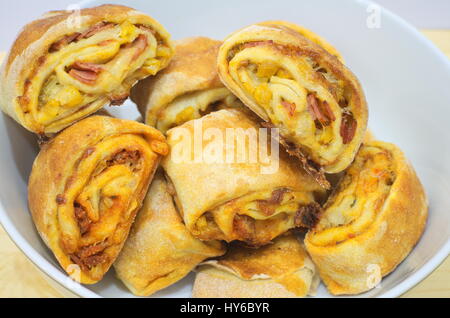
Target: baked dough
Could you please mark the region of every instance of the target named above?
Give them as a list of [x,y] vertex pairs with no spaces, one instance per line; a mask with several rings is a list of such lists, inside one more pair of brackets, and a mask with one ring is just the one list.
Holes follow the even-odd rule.
[[69,127],[43,146],[33,165],[28,187],[29,205],[37,230],[60,264],[76,280],[84,284],[92,284],[101,280],[118,255],[126,239],[137,212],[140,208],[162,155],[166,155],[169,150],[163,135],[154,128],[131,121],[101,116],[92,116]]
[[[250,154],[255,154],[266,146],[269,138],[264,137],[257,123],[238,110],[231,109],[218,111],[170,130],[168,134],[168,141],[172,153],[163,160],[162,165],[173,187],[178,208],[189,231],[196,237],[203,240],[224,240],[228,242],[239,240],[253,246],[258,246],[266,244],[276,237],[295,227],[310,227],[315,224],[320,207],[315,201],[315,194],[324,192],[318,183],[301,169],[296,162],[282,150],[279,157],[274,155],[271,163],[259,157],[252,158]],[[208,156],[209,152],[222,153],[223,157]],[[204,154],[195,147],[197,143],[202,145]],[[263,170],[270,166],[274,169]],[[273,148],[268,144],[267,149]],[[274,142],[277,148],[279,143]]]
[[200,263],[208,258],[220,256],[225,252],[224,246],[219,241],[203,242],[193,237],[187,230],[175,207],[162,172],[158,172],[153,181],[143,206],[138,215],[126,243],[114,265],[118,278],[129,288],[132,293],[138,296],[149,296],[156,292],[173,284],[183,278]]
[[171,128],[178,126],[190,120],[197,119],[204,115],[216,110],[243,106],[241,102],[222,84],[217,73],[217,53],[222,42],[203,37],[192,37],[175,42],[175,55],[168,68],[156,75],[138,83],[132,91],[132,100],[137,104],[143,115],[147,124],[155,127],[165,133]]
[[367,126],[368,112],[365,97],[359,82],[352,72],[342,64],[339,53],[325,41],[310,31],[286,22],[278,21],[270,21],[264,23],[252,25],[234,33],[225,40],[219,51],[218,62],[219,75],[225,85],[247,106],[269,125],[280,129],[281,141],[290,154],[300,158],[304,166],[324,187],[330,188],[323,173],[338,173],[346,169],[352,162],[363,140]]
[[111,5],[105,5],[83,10],[78,13],[63,11],[55,11],[27,25],[16,39],[0,72],[0,101],[2,110],[27,129],[38,134],[53,134],[102,108],[105,104],[120,105],[127,99],[131,88],[137,81],[156,73],[167,66],[173,54],[173,49],[169,34],[157,21],[146,15],[125,6]]
[[317,226],[307,234],[305,241],[307,249],[318,269],[322,279],[332,294],[358,294],[375,287],[380,280],[395,269],[407,256],[423,233],[427,218],[428,206],[426,194],[413,168],[399,148],[392,144],[376,141],[371,141],[362,146],[353,164],[349,167],[339,185],[324,207],[324,211]]
[[304,297],[308,295],[314,295],[319,282],[315,267],[305,250],[303,245],[296,236],[289,234],[276,239],[273,244],[267,245],[258,249],[252,249],[236,246],[230,248],[226,255],[216,260],[211,260],[204,263],[198,269],[193,289],[193,298],[283,298]]

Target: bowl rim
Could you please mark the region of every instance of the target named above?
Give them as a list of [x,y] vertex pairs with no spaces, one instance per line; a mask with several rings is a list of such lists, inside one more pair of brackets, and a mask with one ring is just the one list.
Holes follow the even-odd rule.
[[[0,200],[0,221],[5,231],[11,240],[21,251],[37,268],[40,271],[49,278],[55,281],[61,286],[80,297],[95,298],[101,298],[104,297],[92,291],[86,287],[73,281],[55,265],[49,261],[33,248],[17,230],[13,223],[7,214],[3,204]],[[413,274],[406,278],[399,284],[378,296],[380,298],[391,298],[400,296],[423,280],[435,270],[450,254],[450,237],[439,251],[420,268]],[[410,34],[438,58],[442,64],[447,66],[448,71],[450,72],[450,59],[428,39],[409,23],[405,20],[382,6],[370,0],[350,0],[355,5],[367,7],[371,5],[377,6],[380,10],[382,15],[391,20],[400,27],[402,31]],[[90,6],[96,0],[84,0],[77,3],[82,8]],[[74,284],[76,284],[76,288],[73,288]]]

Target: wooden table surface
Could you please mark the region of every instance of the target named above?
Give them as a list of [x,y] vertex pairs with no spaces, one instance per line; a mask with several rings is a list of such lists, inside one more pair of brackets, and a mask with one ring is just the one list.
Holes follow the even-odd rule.
[[[68,296],[61,291],[57,290],[55,286],[49,283],[47,278],[38,270],[14,244],[9,238],[1,226],[0,227],[0,297],[63,297]],[[445,297],[450,298],[450,258],[448,257],[431,275],[401,297]],[[437,45],[450,59],[450,30],[427,30],[422,32]]]

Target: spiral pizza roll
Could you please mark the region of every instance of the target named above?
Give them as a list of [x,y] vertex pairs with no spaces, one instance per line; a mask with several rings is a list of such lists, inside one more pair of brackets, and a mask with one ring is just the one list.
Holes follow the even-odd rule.
[[303,297],[314,294],[319,283],[319,279],[313,263],[306,252],[304,247],[294,235],[290,234],[276,239],[274,243],[257,249],[246,248],[237,246],[230,247],[226,255],[216,260],[211,260],[204,263],[199,267],[193,289],[193,297],[202,298],[272,298]]
[[162,173],[158,172],[149,190],[143,206],[138,215],[126,243],[114,265],[117,275],[128,288],[137,296],[148,296],[175,283],[183,278],[200,263],[208,258],[220,256],[225,252],[224,246],[219,241],[203,242],[193,237],[187,230],[174,205],[172,197]]
[[82,284],[92,284],[100,281],[120,252],[137,212],[140,208],[161,157],[169,152],[163,135],[153,128],[136,122],[101,116],[93,116],[79,122],[63,131],[43,147],[33,165],[29,183],[29,205],[37,230],[62,267],[70,274],[76,269],[79,273],[79,277],[75,276]]
[[173,48],[166,30],[151,17],[127,7],[114,5],[105,5],[76,12],[55,11],[27,25],[17,38],[1,71],[0,100],[2,109],[28,130],[40,134],[48,134],[55,133],[102,108],[105,104],[120,105],[127,99],[131,88],[136,82],[150,75],[154,75],[168,64],[173,52]]
[[305,241],[307,250],[318,268],[322,279],[332,294],[358,294],[375,287],[381,278],[393,271],[407,256],[423,233],[428,211],[427,200],[424,190],[412,166],[398,147],[384,142],[370,141],[361,148],[353,164],[349,167],[339,185],[324,207],[324,211],[317,226],[307,234]]
[[[315,195],[322,193],[322,188],[308,175],[283,151],[278,157],[278,143],[274,142],[268,145],[270,136],[264,135],[265,129],[259,130],[257,123],[238,110],[231,109],[218,111],[170,130],[168,134],[168,141],[172,152],[163,160],[162,165],[172,185],[178,209],[182,215],[187,228],[194,236],[202,240],[223,240],[229,242],[236,240],[243,241],[252,246],[263,245],[294,227],[310,227],[315,224],[320,207],[315,201]],[[262,158],[261,153],[267,152],[271,158]],[[259,152],[259,157],[252,157]]]
[[197,119],[204,115],[216,110],[241,106],[243,105],[221,82],[217,73],[217,55],[221,42],[203,37],[194,37],[175,42],[175,54],[169,66],[157,75],[140,82],[132,91],[132,99],[138,106],[145,119],[146,123],[157,128],[164,133],[171,128],[178,126],[190,120]]
[[219,75],[226,86],[246,105],[269,125],[280,129],[281,141],[291,155],[299,157],[306,169],[325,187],[329,187],[323,173],[337,173],[346,169],[352,162],[363,140],[367,125],[368,111],[363,91],[356,77],[341,62],[339,53],[321,38],[309,31],[302,28],[285,22],[273,21],[247,27],[229,36],[220,48],[218,58]]

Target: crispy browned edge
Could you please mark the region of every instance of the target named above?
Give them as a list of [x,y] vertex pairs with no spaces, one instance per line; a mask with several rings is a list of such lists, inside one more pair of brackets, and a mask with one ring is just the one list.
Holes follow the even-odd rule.
[[[382,277],[392,272],[408,255],[417,243],[424,232],[428,214],[428,200],[424,189],[412,165],[397,146],[383,142],[371,141],[368,145],[375,145],[387,148],[393,153],[396,167],[396,178],[389,195],[380,212],[377,219],[365,233],[338,245],[321,247],[313,245],[308,238],[313,232],[308,233],[305,240],[306,248],[317,267],[321,277],[330,292],[335,295],[350,294],[358,294],[369,290],[371,288],[352,285],[354,279],[361,284],[361,277],[356,276],[346,280],[338,280],[334,274],[341,273],[348,276],[352,272],[365,272],[363,256],[368,258],[372,255],[382,255],[384,262],[380,264]],[[355,253],[364,247],[362,255]],[[374,240],[377,235],[381,236],[380,240]],[[386,229],[383,228],[382,223],[386,224]]]

